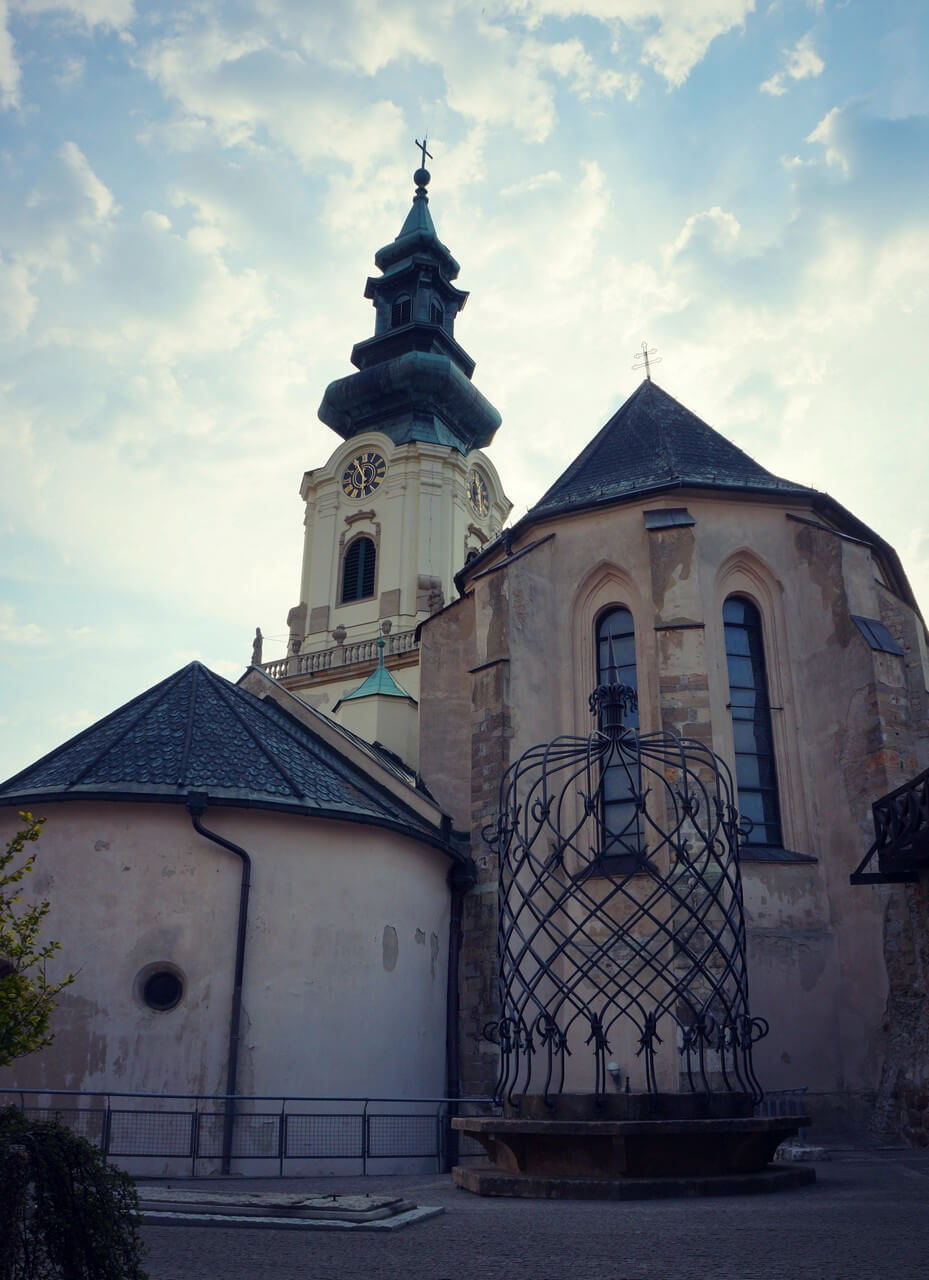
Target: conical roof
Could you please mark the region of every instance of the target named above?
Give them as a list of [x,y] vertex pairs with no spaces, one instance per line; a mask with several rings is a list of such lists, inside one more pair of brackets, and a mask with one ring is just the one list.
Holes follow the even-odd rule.
[[407,214],[400,232],[394,241],[378,250],[375,256],[375,264],[387,275],[405,267],[411,256],[418,253],[435,262],[447,282],[454,280],[459,274],[460,266],[448,249],[439,239],[428,205],[427,187],[430,180],[429,172],[421,168],[413,175],[416,188],[411,207]]
[[438,831],[405,806],[314,732],[278,705],[220,677],[198,662],[193,662],[102,719],[0,786],[0,805],[38,805],[44,800],[91,799],[185,802],[192,793],[205,795],[211,804],[276,810],[384,825],[442,845]]
[[383,635],[378,635],[378,662],[374,670],[353,690],[342,697],[336,705],[335,710],[344,702],[372,697],[381,696],[415,702],[411,695],[401,687],[384,664],[384,655],[385,641]]
[[646,379],[528,513],[533,516],[606,503],[683,485],[719,489],[803,494],[809,495],[815,491],[774,476],[652,381]]

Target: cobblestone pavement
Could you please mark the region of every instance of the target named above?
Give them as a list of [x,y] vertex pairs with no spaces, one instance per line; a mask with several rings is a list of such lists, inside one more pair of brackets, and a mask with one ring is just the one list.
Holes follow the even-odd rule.
[[[925,1280],[929,1274],[929,1153],[897,1150],[833,1151],[831,1161],[817,1163],[817,1186],[769,1195],[711,1199],[614,1203],[524,1201],[480,1198],[458,1190],[443,1175],[382,1178],[236,1179],[236,1188],[402,1194],[420,1204],[445,1205],[445,1214],[389,1235],[148,1225],[143,1232],[151,1251],[146,1265],[152,1280],[348,1280],[359,1277],[441,1280],[506,1277],[530,1280],[691,1280]],[[202,1180],[188,1186],[229,1186],[217,1180]]]

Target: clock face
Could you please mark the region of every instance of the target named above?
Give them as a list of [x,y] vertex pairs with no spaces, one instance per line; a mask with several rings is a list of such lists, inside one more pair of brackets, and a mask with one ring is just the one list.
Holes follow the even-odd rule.
[[346,496],[355,499],[368,497],[378,488],[386,472],[386,462],[381,455],[373,451],[369,451],[357,455],[349,462],[343,473],[341,481],[342,489]]
[[489,495],[486,481],[480,471],[475,469],[470,472],[468,490],[469,502],[473,512],[482,517],[487,515],[489,511]]

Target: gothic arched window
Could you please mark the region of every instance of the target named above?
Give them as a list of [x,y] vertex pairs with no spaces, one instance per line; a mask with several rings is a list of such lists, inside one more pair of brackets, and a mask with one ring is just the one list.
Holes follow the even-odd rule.
[[[606,869],[633,870],[641,866],[644,851],[641,818],[635,798],[640,790],[640,780],[630,774],[629,768],[624,763],[616,762],[606,767],[603,774],[603,825],[602,858],[610,860]],[[597,684],[623,684],[637,690],[634,624],[630,609],[618,606],[601,615],[597,623],[596,635],[597,653]],[[638,711],[626,714],[625,722],[632,727],[639,727]]]
[[376,551],[374,542],[365,535],[352,541],[346,552],[343,563],[341,602],[346,603],[370,597],[374,594]]
[[431,323],[438,326],[443,324],[444,317],[443,308],[434,300],[431,304],[430,313]]
[[761,620],[758,609],[749,600],[739,596],[731,596],[724,602],[723,615],[735,754],[739,815],[751,820],[752,830],[743,840],[747,846],[782,846],[779,801]]
[[393,302],[391,312],[391,327],[398,327],[410,323],[411,319],[411,300],[409,296],[400,296]]

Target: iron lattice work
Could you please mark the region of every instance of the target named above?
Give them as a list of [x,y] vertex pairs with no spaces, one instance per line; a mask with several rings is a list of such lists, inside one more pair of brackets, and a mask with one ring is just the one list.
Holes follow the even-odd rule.
[[752,1068],[752,1045],[767,1033],[767,1023],[749,1013],[743,904],[738,859],[739,823],[731,774],[726,764],[699,740],[662,733],[643,734],[623,724],[623,715],[635,706],[635,691],[619,684],[598,687],[589,700],[601,727],[587,738],[563,737],[526,751],[502,777],[497,823],[484,834],[500,861],[499,915],[500,1017],[485,1028],[485,1036],[500,1047],[500,1068],[495,1097],[517,1107],[519,1094],[541,1093],[548,1099],[565,1091],[566,1059],[586,1047],[593,1056],[593,1091],[599,1099],[605,1092],[612,1036],[631,1036],[649,1094],[659,1092],[655,1061],[664,1036],[673,1029],[679,1055],[678,1088],[691,1091],[749,1093],[758,1102],[763,1095]]

